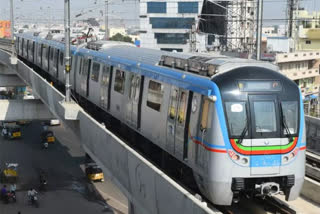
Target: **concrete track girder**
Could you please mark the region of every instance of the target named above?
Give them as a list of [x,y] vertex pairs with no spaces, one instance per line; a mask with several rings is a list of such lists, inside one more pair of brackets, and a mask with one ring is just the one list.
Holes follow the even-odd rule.
[[27,85],[16,75],[9,75],[1,74],[1,71],[0,74],[0,87],[23,87]]
[[39,100],[34,99],[32,100],[0,100],[0,121],[7,121],[28,120],[47,120],[55,118],[42,102]]
[[[143,214],[157,214],[180,213],[188,214],[221,213],[217,211],[209,209],[206,204],[201,202],[145,159],[139,154],[123,142],[103,126],[98,123],[76,104],[67,104],[63,103],[65,97],[44,79],[19,60],[17,65],[9,65],[18,75],[23,80],[32,88],[33,92],[38,96],[54,115],[61,119],[76,135],[84,150],[101,166],[103,170],[108,176],[119,188],[126,196],[130,202],[129,212]],[[0,61],[10,63],[10,55],[0,50]]]

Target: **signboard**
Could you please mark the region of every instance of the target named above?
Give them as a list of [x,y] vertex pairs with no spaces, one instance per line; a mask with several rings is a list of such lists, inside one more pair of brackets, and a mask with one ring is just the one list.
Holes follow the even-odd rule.
[[10,30],[11,25],[10,21],[4,20],[0,20],[0,38],[10,38],[11,36],[11,28]]

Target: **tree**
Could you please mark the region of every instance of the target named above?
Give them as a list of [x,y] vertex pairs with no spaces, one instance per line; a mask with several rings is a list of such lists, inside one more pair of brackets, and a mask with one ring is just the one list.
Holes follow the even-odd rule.
[[121,35],[123,34],[118,33],[113,36],[111,37],[110,38],[109,40],[114,41],[119,41],[133,43],[132,39],[130,38],[132,37]]

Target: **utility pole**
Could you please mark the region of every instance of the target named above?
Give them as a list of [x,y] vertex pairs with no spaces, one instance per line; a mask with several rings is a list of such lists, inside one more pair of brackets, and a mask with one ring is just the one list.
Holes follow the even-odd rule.
[[108,40],[109,39],[108,24],[108,2],[109,4],[108,0],[105,0],[105,40]]
[[65,86],[66,90],[66,96],[65,101],[67,102],[71,102],[71,99],[70,94],[71,96],[70,87],[70,73],[71,69],[70,60],[70,0],[64,0],[65,2],[64,10],[65,10],[64,16],[66,17],[64,18],[65,24],[64,22],[65,30],[65,66],[66,84]]
[[15,46],[14,42],[15,44],[14,37],[14,17],[13,10],[14,12],[13,7],[13,0],[10,0],[10,12],[11,10],[10,14],[11,24],[10,23],[11,29],[11,41],[12,51],[10,59],[11,60],[11,64],[17,64],[17,58],[15,52]]
[[262,32],[262,28],[263,10],[263,0],[258,0],[257,15],[257,28],[256,45],[256,54],[257,60],[260,60],[261,58],[261,48]]
[[289,14],[288,21],[289,21],[288,26],[288,31],[287,36],[291,38],[292,38],[293,34],[292,35],[293,31],[293,15],[295,3],[295,0],[288,0],[288,16]]

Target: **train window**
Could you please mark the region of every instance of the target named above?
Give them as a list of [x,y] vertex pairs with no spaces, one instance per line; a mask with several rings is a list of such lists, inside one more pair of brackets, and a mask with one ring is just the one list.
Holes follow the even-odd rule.
[[184,124],[185,120],[185,114],[187,106],[187,96],[186,92],[183,91],[182,93],[181,91],[180,98],[178,113],[178,121],[180,124]]
[[130,99],[134,98],[136,92],[135,81],[135,75],[131,75],[130,80],[130,88],[129,97]]
[[175,89],[174,85],[172,88],[170,100],[170,101],[169,118],[173,120],[176,118],[176,111],[178,103],[178,89]]
[[34,52],[34,42],[32,42],[32,44],[30,48],[32,53]]
[[96,82],[98,82],[99,75],[100,69],[100,64],[96,62],[93,62],[92,68],[91,79],[92,80]]
[[161,84],[157,82],[150,80],[149,83],[147,101],[147,106],[159,112],[160,112],[161,108],[162,101],[164,92],[164,86]]
[[136,75],[132,75],[131,78],[130,83],[131,85],[129,94],[129,98],[132,99],[136,100],[137,101],[139,100],[140,84],[140,77]]
[[201,120],[200,129],[202,131],[206,130],[207,128],[209,109],[209,101],[208,99],[204,99],[203,103],[202,112]]
[[135,94],[134,100],[137,101],[139,100],[140,91],[140,87],[141,77],[140,76],[136,76],[135,81],[135,87],[136,85]]
[[88,75],[89,60],[88,59],[84,59],[82,70],[82,75],[87,77]]
[[52,48],[50,48],[50,60],[53,60],[54,56],[54,49]]
[[57,59],[58,61],[59,53],[57,49],[54,51],[54,57],[55,67],[57,64]]
[[101,81],[101,85],[106,86],[110,85],[109,84],[110,71],[110,67],[105,65],[103,67],[103,71]]
[[64,53],[62,52],[60,52],[60,57],[59,55],[60,59],[59,58],[60,61],[60,65],[63,66],[64,60]]
[[40,58],[41,54],[42,44],[39,49],[39,45],[38,47],[37,51],[38,49],[38,55]]
[[298,102],[296,101],[286,101],[281,103],[282,110],[283,114],[283,119],[288,129],[286,131],[284,128],[283,133],[285,135],[292,135],[297,134],[298,128]]
[[255,127],[255,131],[258,133],[266,133],[275,132],[277,131],[275,105],[273,101],[255,101],[254,104]]
[[[226,112],[230,136],[241,136],[247,125],[247,121],[246,104],[245,102],[226,102]],[[246,132],[246,136],[248,133],[249,132]]]
[[125,72],[123,71],[117,70],[116,73],[115,77],[114,90],[122,94],[124,94],[125,86]]

